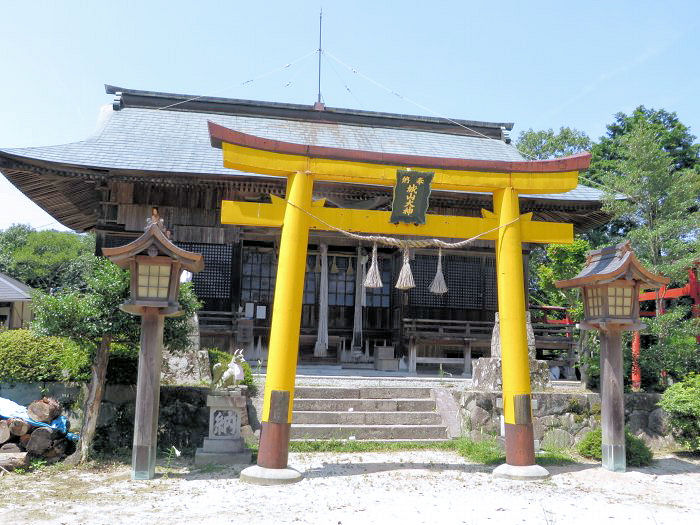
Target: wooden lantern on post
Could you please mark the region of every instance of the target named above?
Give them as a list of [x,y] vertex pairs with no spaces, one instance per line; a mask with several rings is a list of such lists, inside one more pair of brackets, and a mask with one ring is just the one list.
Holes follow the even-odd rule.
[[657,288],[668,283],[669,279],[649,272],[641,264],[633,253],[629,241],[622,244],[587,253],[585,267],[575,278],[555,282],[558,288],[581,288],[584,302],[584,319],[580,324],[581,328],[600,331],[602,450],[602,463],[604,468],[614,471],[626,471],[624,425],[623,370],[621,336],[623,330],[634,331],[645,327],[639,320],[639,291],[642,284],[647,288]]
[[119,266],[131,270],[130,299],[119,307],[124,311],[142,317],[140,350],[138,364],[137,389],[132,457],[132,479],[152,479],[155,474],[155,468],[164,317],[183,315],[178,300],[178,294],[181,274],[184,269],[194,273],[201,271],[204,267],[202,255],[180,249],[169,240],[169,234],[154,207],[152,216],[147,221],[144,234],[129,244],[114,248],[103,248],[103,254]]

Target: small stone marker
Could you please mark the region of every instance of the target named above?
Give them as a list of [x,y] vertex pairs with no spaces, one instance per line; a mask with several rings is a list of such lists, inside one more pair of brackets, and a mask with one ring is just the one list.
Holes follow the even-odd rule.
[[224,464],[229,465],[234,464],[249,465],[252,460],[252,452],[246,447],[245,442],[241,434],[241,424],[243,420],[247,420],[246,409],[246,398],[239,389],[228,391],[219,391],[207,396],[207,405],[210,410],[209,436],[204,439],[203,447],[196,450],[195,457],[195,465],[216,464]]

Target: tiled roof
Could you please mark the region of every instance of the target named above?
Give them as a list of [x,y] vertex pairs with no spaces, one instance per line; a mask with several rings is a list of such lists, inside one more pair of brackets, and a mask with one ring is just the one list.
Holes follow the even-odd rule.
[[[470,159],[515,161],[523,159],[515,147],[501,140],[450,133],[382,126],[360,125],[356,123],[322,122],[254,115],[217,114],[212,112],[182,110],[180,106],[162,110],[145,107],[131,107],[127,105],[117,110],[107,109],[100,129],[89,139],[75,143],[44,147],[3,149],[0,153],[63,165],[71,165],[91,168],[148,171],[183,174],[203,174],[229,176],[243,174],[223,167],[221,151],[211,146],[207,126],[208,119],[228,128],[262,137],[297,143],[361,150]],[[600,201],[601,191],[582,186],[570,192],[553,195],[537,195],[539,199],[582,201]]]
[[24,284],[4,274],[0,273],[0,302],[4,302],[27,301],[31,300],[31,288]]

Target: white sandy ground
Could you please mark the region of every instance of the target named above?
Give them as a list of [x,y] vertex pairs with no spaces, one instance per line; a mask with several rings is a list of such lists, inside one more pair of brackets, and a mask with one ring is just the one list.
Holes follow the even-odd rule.
[[290,453],[290,464],[305,473],[305,479],[296,485],[263,487],[240,483],[235,469],[197,470],[180,461],[167,476],[151,481],[130,482],[128,465],[119,465],[101,470],[41,471],[24,475],[6,475],[0,478],[0,523],[103,524],[207,524],[211,523],[368,525],[373,524],[600,524],[700,524],[700,460],[672,457],[656,460],[652,467],[620,473],[606,472],[596,465],[549,466],[552,478],[543,482],[521,482],[493,479],[489,467],[471,464],[451,451],[414,451],[387,453],[314,454]]

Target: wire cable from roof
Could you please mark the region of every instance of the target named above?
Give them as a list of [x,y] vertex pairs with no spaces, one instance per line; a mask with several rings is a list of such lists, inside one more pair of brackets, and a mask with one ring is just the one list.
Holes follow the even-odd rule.
[[[222,89],[214,91],[210,94],[219,94],[228,90],[234,87],[242,87],[278,72],[289,68],[295,64],[300,62],[318,52],[318,50],[314,50],[280,67],[275,68],[255,77],[236,84],[230,85]],[[158,110],[162,110],[171,108],[182,104],[211,96],[212,95],[202,95],[193,97],[164,106],[155,109]]]
[[331,53],[324,49],[323,54],[328,56],[353,73],[363,78],[367,81],[387,92],[417,107],[464,129],[485,138],[492,140],[500,140],[486,135],[475,130],[455,120],[445,116],[436,111],[417,102],[403,95],[366,75],[354,67],[344,62]]

